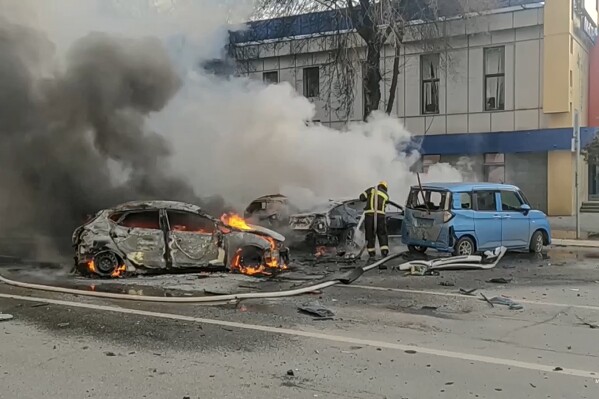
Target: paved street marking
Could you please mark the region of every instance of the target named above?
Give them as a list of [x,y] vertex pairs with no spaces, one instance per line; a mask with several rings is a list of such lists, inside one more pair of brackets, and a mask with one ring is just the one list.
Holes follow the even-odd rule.
[[[373,286],[353,285],[338,285],[335,287],[353,288],[380,291],[399,292],[403,293],[422,294],[441,296],[461,298],[464,299],[473,299],[480,300],[481,296],[475,296],[452,293],[448,293],[435,291],[417,290],[404,289]],[[599,311],[599,306],[567,304],[537,301],[513,298],[516,302],[526,304],[543,306],[547,306],[582,309],[587,310]]]
[[373,340],[362,339],[344,336],[305,331],[228,321],[202,318],[167,313],[147,311],[110,306],[51,299],[38,297],[31,297],[7,294],[0,294],[0,298],[45,303],[64,306],[134,315],[184,321],[242,329],[324,340],[343,343],[404,351],[415,351],[419,353],[442,357],[489,364],[520,368],[523,369],[595,379],[599,374],[599,372],[566,368],[560,371],[555,371],[555,366],[524,362],[515,360],[428,348]]

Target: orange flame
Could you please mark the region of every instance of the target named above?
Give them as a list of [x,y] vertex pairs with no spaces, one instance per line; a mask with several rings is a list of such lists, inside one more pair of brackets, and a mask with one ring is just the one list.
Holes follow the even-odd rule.
[[[121,277],[126,271],[126,264],[125,266],[124,264],[119,266],[112,272],[110,277],[114,278]],[[87,264],[89,272],[97,275],[97,271],[94,260],[90,260]]]
[[111,277],[115,278],[120,277],[126,272],[126,267],[124,264],[119,266],[111,273]]
[[242,217],[237,214],[231,213],[227,214],[223,214],[221,217],[221,220],[225,225],[233,227],[238,229],[248,231],[253,229],[246,223],[246,222]]

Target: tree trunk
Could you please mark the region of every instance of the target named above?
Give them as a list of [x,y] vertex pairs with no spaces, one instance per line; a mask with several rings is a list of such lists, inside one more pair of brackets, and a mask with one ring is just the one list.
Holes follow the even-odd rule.
[[396,95],[398,80],[399,71],[400,51],[400,47],[398,42],[395,47],[395,54],[392,73],[392,78],[391,85],[389,93],[389,99],[387,105],[386,112],[389,116],[393,109]]
[[364,93],[364,108],[363,119],[365,122],[373,111],[378,109],[381,97],[380,82],[382,79],[380,71],[380,55],[382,46],[378,46],[378,43],[369,42],[367,45],[367,54],[365,68],[366,69],[363,83]]

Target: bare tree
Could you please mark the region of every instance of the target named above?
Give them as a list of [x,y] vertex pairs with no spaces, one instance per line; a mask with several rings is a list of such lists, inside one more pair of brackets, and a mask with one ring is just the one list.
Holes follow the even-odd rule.
[[[384,110],[389,114],[393,111],[401,65],[401,49],[408,40],[419,44],[421,51],[446,51],[449,47],[445,18],[467,18],[489,8],[497,1],[507,2],[520,0],[259,0],[256,10],[256,19],[265,18],[254,22],[243,38],[236,37],[232,43],[232,53],[245,73],[251,72],[252,61],[260,57],[260,52],[278,52],[285,46],[291,46],[290,54],[300,54],[306,48],[319,51],[322,55],[319,64],[323,72],[321,78],[325,89],[319,94],[327,107],[331,107],[341,119],[348,120],[353,110],[356,93],[356,78],[360,78],[364,105],[362,117],[365,121],[370,114],[381,106],[381,83],[384,78],[391,81]],[[391,71],[387,71],[383,63],[386,46],[393,49],[393,65]],[[307,26],[298,30],[298,22]]]

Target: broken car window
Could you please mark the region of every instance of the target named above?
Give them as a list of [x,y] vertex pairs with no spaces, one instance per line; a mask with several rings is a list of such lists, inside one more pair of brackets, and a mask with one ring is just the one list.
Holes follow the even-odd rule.
[[519,211],[522,204],[520,199],[516,193],[512,191],[501,191],[502,211]]
[[117,222],[119,221],[124,214],[124,212],[113,212],[109,217],[112,221]]
[[151,229],[158,230],[160,229],[159,214],[158,209],[153,211],[149,211],[133,212],[127,214],[124,218],[118,225],[128,228],[132,228]]
[[461,205],[461,209],[472,209],[472,196],[470,192],[462,192],[464,193],[459,193]]
[[477,201],[477,209],[480,211],[496,211],[496,199],[494,191],[479,191],[476,193]]
[[180,232],[190,232],[208,234],[212,234],[216,228],[215,224],[212,220],[197,214],[186,212],[168,210],[167,213],[169,223],[171,231]]
[[424,189],[422,191],[418,188],[413,188],[408,199],[407,206],[412,209],[427,210],[432,211],[445,210],[447,195],[448,197],[448,192],[444,191],[437,191]]

